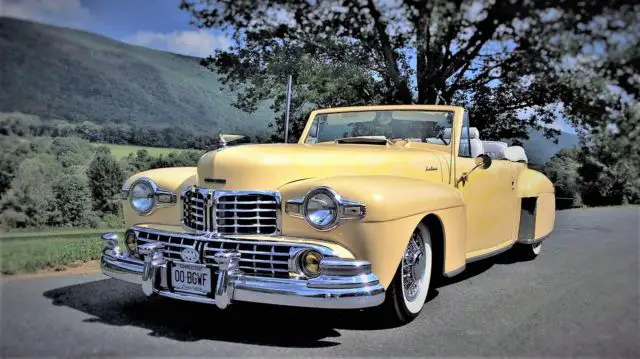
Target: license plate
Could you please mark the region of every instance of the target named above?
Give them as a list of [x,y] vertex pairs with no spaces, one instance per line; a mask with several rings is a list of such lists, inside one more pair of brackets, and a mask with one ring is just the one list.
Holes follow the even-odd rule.
[[211,292],[211,270],[204,265],[179,262],[174,262],[171,271],[171,282],[174,289],[195,292],[203,293],[205,294]]

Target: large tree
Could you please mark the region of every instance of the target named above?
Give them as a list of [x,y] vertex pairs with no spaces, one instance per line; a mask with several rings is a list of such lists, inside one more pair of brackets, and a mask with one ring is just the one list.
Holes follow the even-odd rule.
[[[326,90],[326,83],[338,81],[350,88],[354,79],[340,75],[341,70],[350,66],[358,73],[355,82],[360,85],[349,89],[349,96],[341,97],[340,89],[321,93],[334,99],[332,104],[296,93],[300,102],[310,101],[319,106],[361,103],[457,103],[471,108],[474,122],[489,138],[526,137],[528,128],[551,123],[561,116],[578,127],[598,117],[582,109],[585,102],[589,109],[604,111],[602,103],[584,99],[573,102],[577,91],[591,98],[605,87],[581,82],[576,84],[575,77],[614,71],[603,62],[596,68],[585,69],[571,64],[576,58],[582,58],[586,45],[597,45],[601,35],[610,36],[604,41],[615,42],[616,35],[635,22],[640,9],[633,1],[619,0],[550,1],[500,0],[485,2],[474,0],[437,1],[423,0],[353,0],[331,1],[236,0],[198,1],[182,0],[182,8],[191,12],[194,24],[200,27],[213,28],[232,33],[236,44],[229,49],[218,52],[203,62],[222,75],[223,82],[241,89],[236,106],[251,111],[263,100],[276,98],[274,110],[282,110],[283,85],[287,72],[295,75],[297,91],[308,92],[318,88]],[[323,68],[325,81],[307,71],[311,68]],[[553,136],[554,132],[547,125],[546,133]]]

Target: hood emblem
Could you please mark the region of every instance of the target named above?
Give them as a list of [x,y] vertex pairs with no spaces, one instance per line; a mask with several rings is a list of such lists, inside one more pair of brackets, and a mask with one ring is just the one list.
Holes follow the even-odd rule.
[[204,179],[206,183],[224,184],[226,184],[226,179],[218,178],[206,178]]
[[182,259],[186,262],[191,263],[197,263],[199,259],[199,255],[198,251],[192,248],[186,248],[181,251],[180,255]]

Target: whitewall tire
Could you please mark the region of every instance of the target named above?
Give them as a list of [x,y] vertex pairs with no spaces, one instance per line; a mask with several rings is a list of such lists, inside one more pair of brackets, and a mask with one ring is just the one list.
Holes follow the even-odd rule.
[[433,255],[431,237],[430,233],[426,225],[420,223],[412,234],[404,251],[402,259],[392,283],[387,293],[387,306],[392,315],[392,319],[397,322],[404,323],[408,322],[415,318],[421,311],[428,295],[431,281],[433,266]]

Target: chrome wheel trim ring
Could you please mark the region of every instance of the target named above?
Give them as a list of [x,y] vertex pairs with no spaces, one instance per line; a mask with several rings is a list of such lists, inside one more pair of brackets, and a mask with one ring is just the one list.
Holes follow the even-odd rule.
[[402,274],[401,278],[403,294],[405,298],[408,302],[412,302],[416,300],[420,291],[420,287],[423,283],[426,269],[426,254],[424,242],[419,229],[416,229],[413,233],[404,253],[402,261]]

